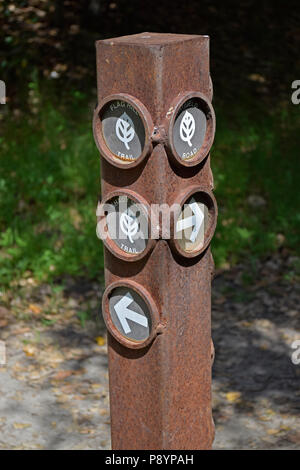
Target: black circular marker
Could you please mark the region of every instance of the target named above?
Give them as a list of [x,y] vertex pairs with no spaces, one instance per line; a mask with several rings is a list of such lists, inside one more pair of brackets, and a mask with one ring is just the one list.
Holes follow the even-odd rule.
[[148,219],[144,207],[126,196],[116,196],[110,200],[105,205],[105,209],[107,213],[106,218],[109,236],[120,249],[126,253],[131,254],[137,254],[142,252],[146,249],[148,238]]
[[109,311],[112,323],[122,336],[136,342],[142,342],[148,339],[151,333],[152,327],[152,321],[150,312],[145,302],[139,294],[132,289],[124,286],[125,287],[116,287],[111,293],[109,299]]
[[175,118],[173,130],[173,144],[176,151],[182,160],[189,160],[196,156],[204,142],[207,128],[207,118],[200,106],[201,101],[197,98],[191,98],[184,103],[180,108]]
[[105,105],[101,112],[102,131],[105,142],[110,151],[115,155],[115,157],[125,162],[129,163],[138,159],[141,155],[144,149],[145,141],[145,130],[143,122],[137,110],[129,103],[125,101],[116,99],[109,102]]

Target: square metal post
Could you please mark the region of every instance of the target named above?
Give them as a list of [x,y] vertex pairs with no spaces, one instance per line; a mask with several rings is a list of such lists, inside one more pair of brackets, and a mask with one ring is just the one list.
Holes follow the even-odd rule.
[[[113,247],[113,242],[105,242],[105,280],[107,291],[104,295],[103,311],[108,328],[108,346],[112,445],[113,449],[211,449],[214,433],[211,405],[211,279],[213,264],[209,244],[216,225],[217,209],[212,193],[213,185],[209,152],[215,129],[214,114],[211,106],[212,88],[209,71],[209,36],[143,33],[136,35],[97,41],[97,68],[98,104],[94,119],[94,135],[101,154],[101,179],[102,203],[127,194],[134,201],[142,200],[150,206],[154,204],[171,206],[176,202],[183,206],[185,201],[196,201],[206,217],[201,248],[183,248],[176,240],[165,237],[165,229],[160,224],[158,239],[149,241],[144,253],[125,251],[124,244]],[[122,328],[110,313],[113,288],[122,289],[114,305],[125,332],[133,328],[130,317],[121,319],[121,305],[127,313],[132,295],[125,306],[127,290],[137,291],[152,313],[150,338],[140,343],[124,333],[124,340],[118,336]],[[140,156],[129,155],[126,162],[126,148],[133,147],[133,118],[128,117],[132,108],[136,108],[142,121],[147,128]],[[193,108],[204,119],[205,127],[201,144],[192,144],[198,114],[193,114]],[[118,113],[118,123],[123,124],[122,130],[116,129],[119,141],[110,135],[109,125],[115,126],[114,113],[124,101],[127,114]],[[175,135],[177,115],[181,120],[180,129],[181,143]],[[187,124],[184,130],[180,112],[184,114]],[[184,151],[183,145],[194,150],[194,155]],[[124,154],[118,150],[117,145],[124,146]],[[171,227],[179,226],[175,218]]]

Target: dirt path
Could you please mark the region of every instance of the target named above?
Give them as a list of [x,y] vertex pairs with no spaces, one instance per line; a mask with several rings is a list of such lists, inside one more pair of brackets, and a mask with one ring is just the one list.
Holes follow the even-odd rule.
[[[38,285],[29,277],[0,295],[0,338],[6,345],[6,365],[0,366],[0,449],[110,449],[110,436],[107,361],[104,325],[98,313],[102,291],[97,284],[71,279],[65,280],[63,286]],[[213,337],[217,354],[213,369],[213,413],[216,426],[214,449],[300,449],[300,366],[291,362],[292,342],[300,337],[300,317],[299,313],[300,287],[295,278],[295,266],[300,261],[294,258],[282,259],[277,257],[263,264],[253,264],[218,274],[213,284]]]

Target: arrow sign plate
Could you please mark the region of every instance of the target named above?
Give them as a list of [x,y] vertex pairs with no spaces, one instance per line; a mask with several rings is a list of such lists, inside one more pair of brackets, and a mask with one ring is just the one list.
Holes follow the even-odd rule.
[[186,201],[182,209],[182,211],[176,223],[176,238],[181,247],[187,252],[199,250],[204,243],[206,224],[207,226],[208,209],[204,203],[203,203],[195,196]]
[[122,336],[137,342],[145,341],[150,336],[152,324],[151,317],[148,306],[140,295],[132,289],[124,286],[125,287],[116,287],[112,292],[109,299],[109,310],[112,322]]

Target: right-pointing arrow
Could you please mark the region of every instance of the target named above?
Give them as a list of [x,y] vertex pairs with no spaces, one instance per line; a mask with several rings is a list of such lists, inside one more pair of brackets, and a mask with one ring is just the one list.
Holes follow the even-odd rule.
[[204,218],[204,215],[195,199],[193,197],[188,205],[191,209],[194,215],[178,221],[176,227],[177,232],[185,230],[186,228],[193,227],[192,233],[191,234],[189,238],[190,241],[194,243],[196,239],[200,229],[202,223]]
[[129,291],[117,302],[114,307],[115,311],[125,333],[127,334],[131,332],[131,329],[127,321],[130,320],[143,326],[144,327],[148,327],[148,318],[128,308],[129,306],[134,300]]

